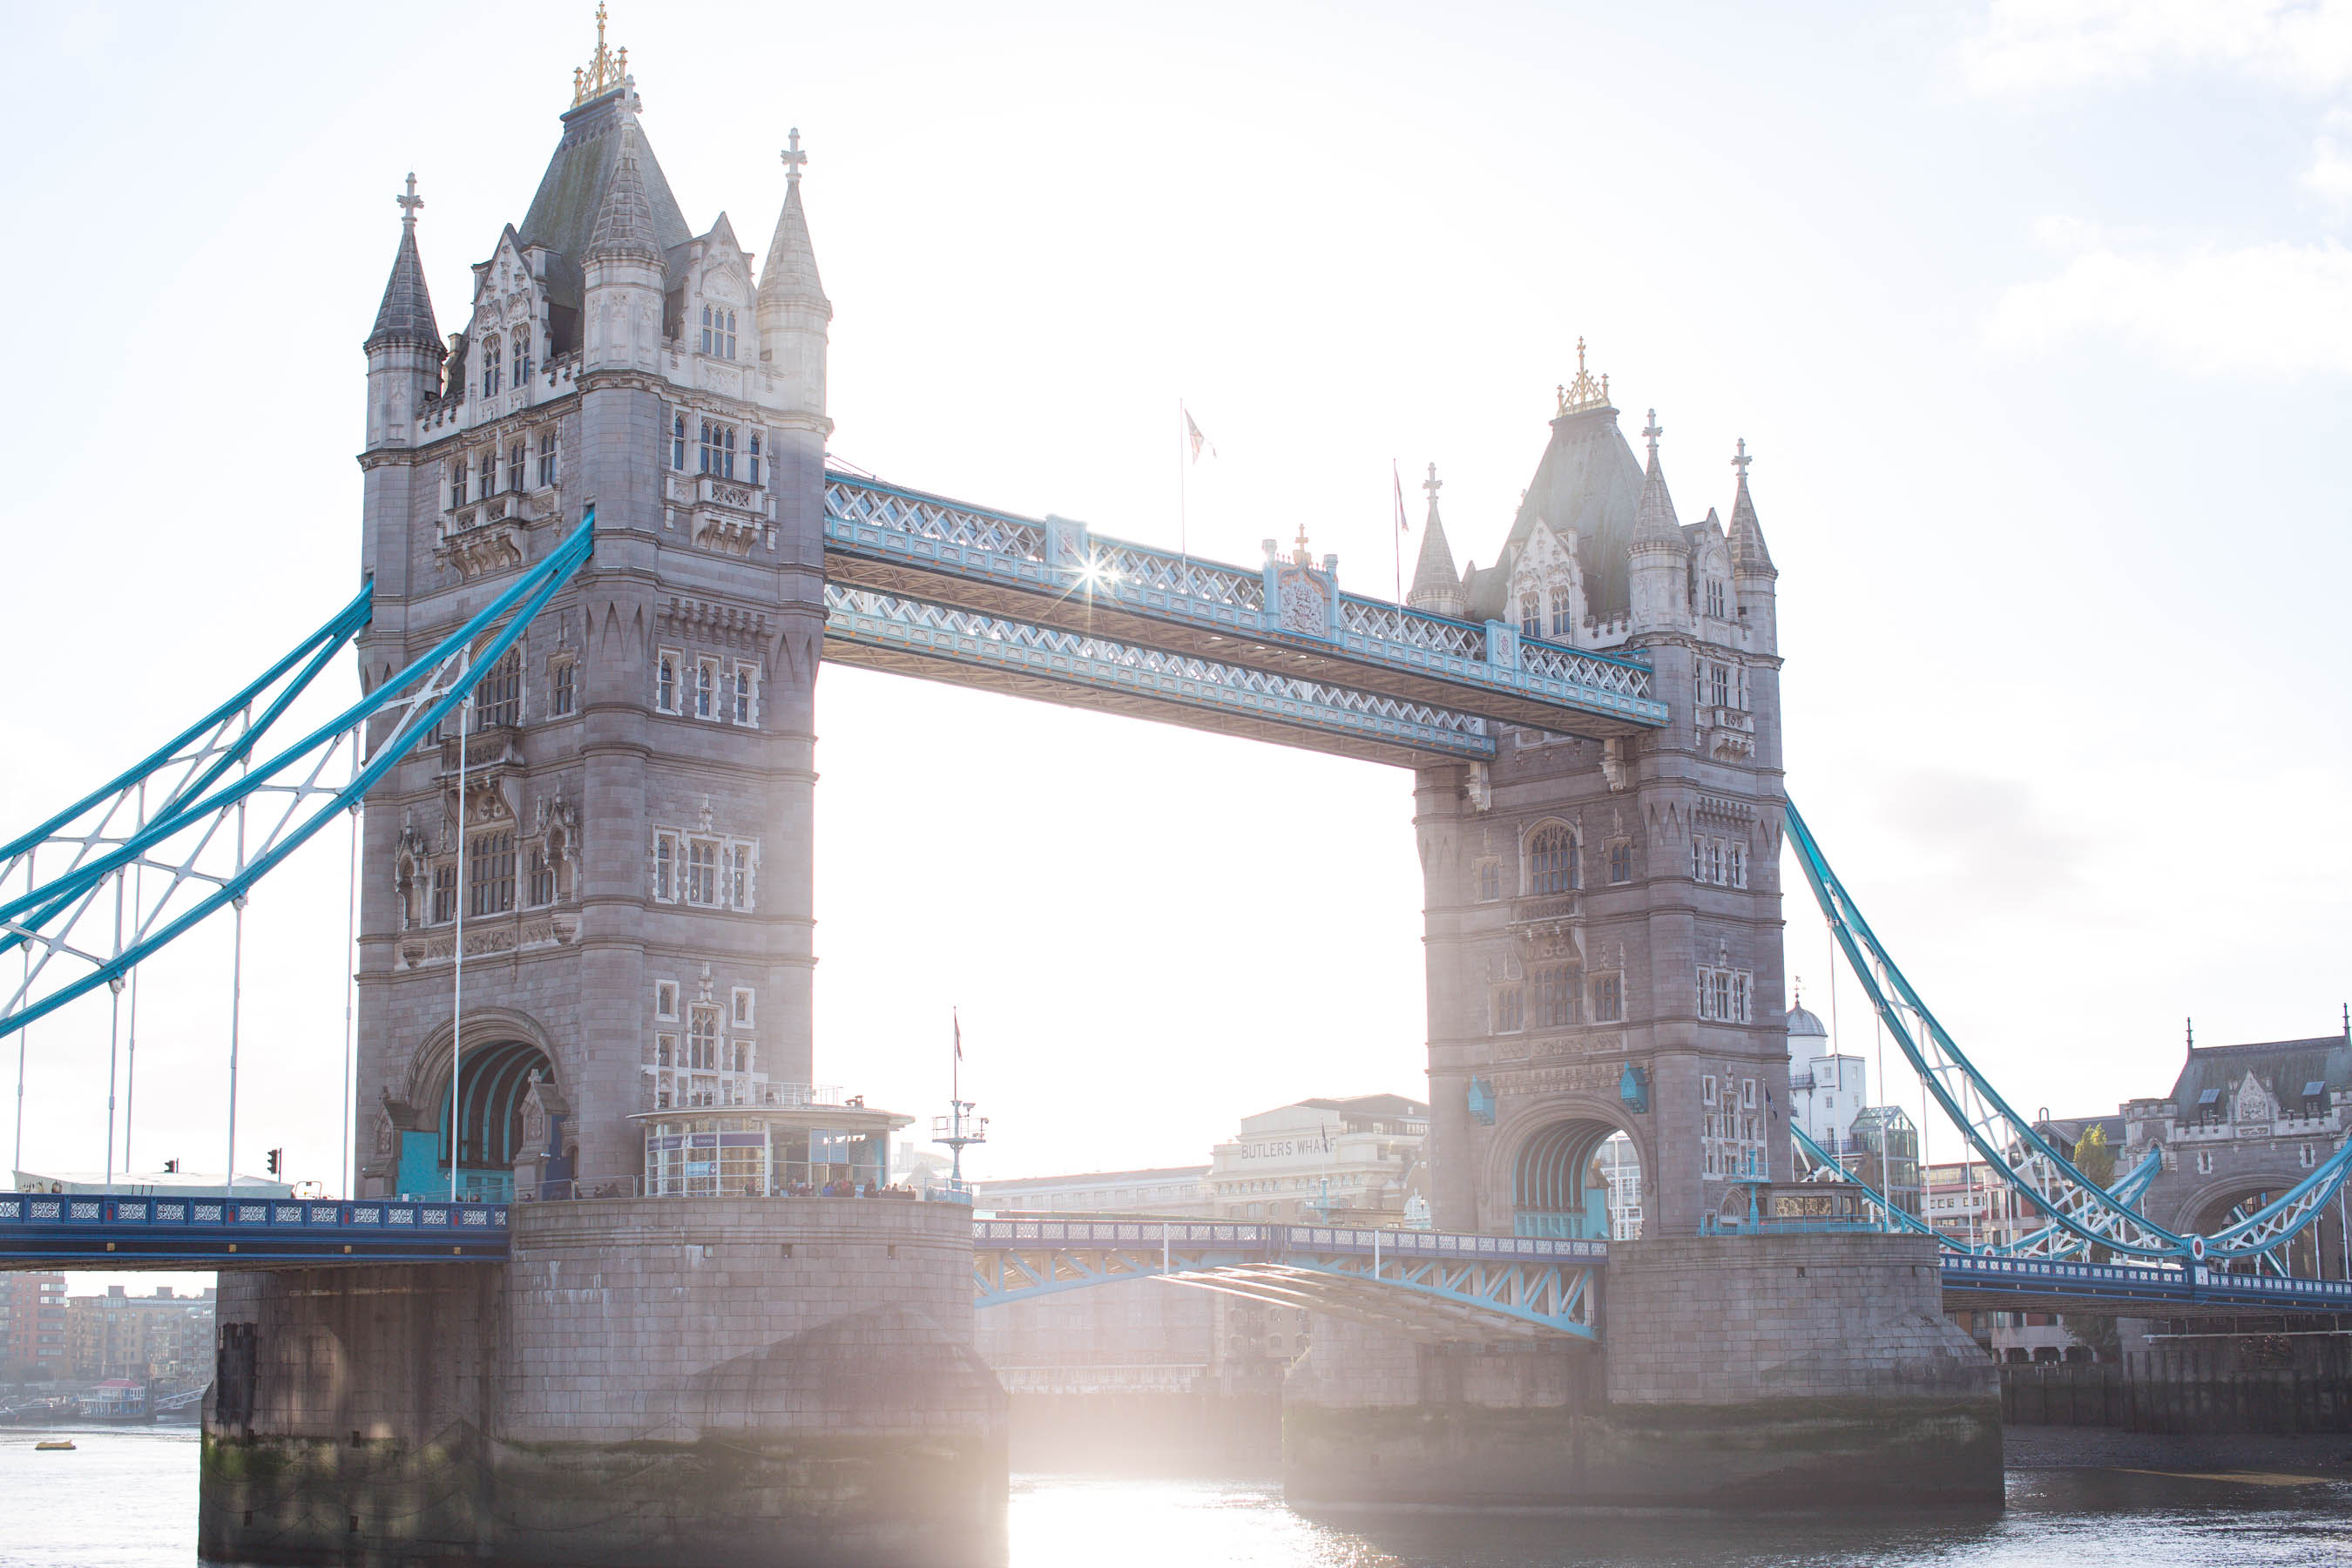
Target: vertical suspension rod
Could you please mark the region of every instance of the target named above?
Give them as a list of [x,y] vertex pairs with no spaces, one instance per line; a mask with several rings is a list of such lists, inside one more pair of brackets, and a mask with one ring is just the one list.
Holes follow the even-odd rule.
[[[462,1068],[462,984],[468,847],[467,837],[467,742],[474,700],[469,688],[458,710],[459,738],[457,790],[457,858],[455,929],[453,949],[453,1027],[449,1160],[451,1202],[457,1202],[462,1131],[459,1089]],[[470,669],[470,648],[460,656],[460,677]]]
[[[356,1174],[352,1165],[353,1101],[355,1091],[355,1042],[354,997],[356,984],[356,920],[357,881],[360,856],[361,808],[355,802],[350,811],[352,838],[349,884],[347,888],[347,916],[345,1007],[345,1046],[342,1074],[343,1099],[341,1129],[342,1145],[339,1169],[342,1194],[346,1199],[356,1198]],[[358,767],[359,748],[355,738],[352,754],[354,777]]]
[[[139,965],[131,969],[123,1127],[123,1163],[126,1173],[134,1168],[132,1147],[135,1108],[135,1071],[139,986]],[[141,928],[143,919],[143,882],[144,858],[133,866],[133,888],[131,902],[134,930]],[[141,780],[138,795],[138,822],[142,832],[146,823],[146,780]]]

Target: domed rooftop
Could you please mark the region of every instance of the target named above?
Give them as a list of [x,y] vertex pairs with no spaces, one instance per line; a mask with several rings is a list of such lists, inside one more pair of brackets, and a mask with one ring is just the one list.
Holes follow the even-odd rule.
[[1810,1036],[1826,1038],[1829,1032],[1820,1018],[1800,1005],[1790,1009],[1786,1016],[1787,1032],[1790,1037]]

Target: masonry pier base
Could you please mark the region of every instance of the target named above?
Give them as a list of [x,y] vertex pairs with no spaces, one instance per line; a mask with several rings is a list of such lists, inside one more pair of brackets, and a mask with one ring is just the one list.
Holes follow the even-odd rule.
[[1284,1413],[1285,1484],[1294,1505],[1806,1509],[1870,1505],[2000,1504],[2002,1495],[2000,1394],[1993,1363],[1943,1315],[1933,1241],[1876,1235],[1797,1235],[1625,1242],[1612,1246],[1601,1347],[1533,1341],[1498,1346],[1432,1345],[1352,1323],[1327,1325],[1287,1378]]
[[520,1564],[950,1563],[985,1559],[1001,1538],[1006,1478],[1004,1394],[971,1350],[970,1211],[959,1205],[868,1199],[661,1199],[517,1205],[509,1264],[365,1268],[223,1275],[220,1365],[206,1413],[199,1549],[207,1558],[310,1564],[453,1558]]

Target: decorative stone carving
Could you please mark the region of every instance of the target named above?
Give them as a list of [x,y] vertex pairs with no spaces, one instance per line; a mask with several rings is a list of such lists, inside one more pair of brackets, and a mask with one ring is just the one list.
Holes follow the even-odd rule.
[[520,567],[524,563],[523,532],[515,521],[503,520],[450,532],[435,550],[436,563],[456,572],[466,581]]
[[1330,631],[1329,593],[1312,569],[1285,563],[1277,567],[1276,606],[1279,629],[1297,635],[1328,637]]

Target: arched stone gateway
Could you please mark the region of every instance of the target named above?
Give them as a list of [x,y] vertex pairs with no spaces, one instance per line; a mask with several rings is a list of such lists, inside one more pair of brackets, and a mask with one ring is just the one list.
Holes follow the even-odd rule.
[[[1611,1173],[1602,1158],[1605,1144],[1621,1131],[1613,1122],[1591,1117],[1570,1117],[1538,1126],[1521,1144],[1513,1162],[1511,1176],[1512,1226],[1514,1235],[1549,1237],[1605,1239],[1612,1237]],[[1621,1189],[1630,1182],[1636,1215],[1641,1170],[1640,1156],[1628,1142],[1609,1163],[1617,1164]]]
[[[397,1135],[397,1167],[393,1192],[425,1196],[446,1195],[451,1190],[450,1148],[457,1148],[456,1193],[465,1200],[503,1202],[513,1200],[515,1163],[543,1151],[527,1148],[524,1129],[527,1100],[534,1082],[554,1080],[554,1067],[545,1050],[536,1043],[509,1036],[476,1041],[470,1026],[458,1066],[458,1087],[453,1108],[446,1053],[440,1058],[440,1070],[420,1072],[421,1085]],[[457,1113],[455,1135],[451,1132],[453,1110]]]

